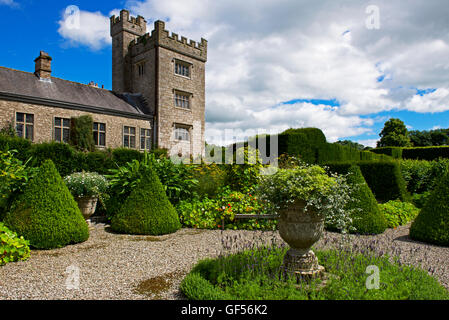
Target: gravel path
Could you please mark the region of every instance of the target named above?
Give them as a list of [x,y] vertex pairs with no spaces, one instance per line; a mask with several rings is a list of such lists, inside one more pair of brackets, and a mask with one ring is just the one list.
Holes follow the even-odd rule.
[[[96,224],[91,227],[89,241],[59,249],[44,251],[34,249],[28,261],[7,264],[0,268],[0,299],[171,299],[183,299],[178,288],[183,277],[198,260],[208,257],[214,257],[225,251],[248,247],[258,241],[269,243],[273,241],[282,242],[277,233],[269,232],[202,230],[183,229],[173,234],[159,237],[120,235],[111,233],[108,227],[102,224]],[[365,250],[368,246],[379,252],[391,252],[400,257],[402,262],[416,265],[420,264],[449,289],[449,248],[439,247],[411,241],[408,237],[408,225],[395,230],[391,229],[379,236],[350,236],[355,250]],[[315,247],[319,248],[339,246],[342,242],[341,235],[327,232]],[[79,269],[79,284],[74,280]]]

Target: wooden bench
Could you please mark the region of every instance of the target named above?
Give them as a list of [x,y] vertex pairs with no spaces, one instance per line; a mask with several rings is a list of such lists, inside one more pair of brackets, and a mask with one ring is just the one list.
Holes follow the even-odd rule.
[[[275,220],[280,218],[280,215],[276,214],[235,214],[234,219],[234,220],[253,219],[260,219]],[[222,229],[223,231],[225,227],[224,223],[224,219],[222,219]]]

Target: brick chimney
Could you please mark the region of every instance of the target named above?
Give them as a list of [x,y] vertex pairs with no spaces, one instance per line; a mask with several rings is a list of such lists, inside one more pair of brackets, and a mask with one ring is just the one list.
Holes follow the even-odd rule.
[[51,64],[52,58],[46,52],[42,51],[40,51],[40,56],[38,57],[34,60],[35,64],[35,75],[41,79],[46,79],[50,80],[51,78]]

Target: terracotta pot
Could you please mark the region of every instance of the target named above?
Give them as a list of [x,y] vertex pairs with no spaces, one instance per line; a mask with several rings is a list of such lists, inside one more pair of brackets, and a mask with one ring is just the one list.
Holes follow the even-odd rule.
[[283,240],[289,244],[290,249],[284,258],[284,268],[290,273],[297,274],[308,274],[313,275],[321,273],[324,268],[318,265],[318,261],[310,247],[319,240],[323,233],[324,229],[324,217],[316,211],[313,207],[309,207],[307,211],[304,210],[306,202],[299,200],[290,205],[284,210],[280,212],[281,216],[279,222],[279,233]]
[[96,197],[79,197],[81,198],[76,198],[77,203],[80,210],[83,216],[86,220],[90,218],[95,212],[98,200],[98,198]]

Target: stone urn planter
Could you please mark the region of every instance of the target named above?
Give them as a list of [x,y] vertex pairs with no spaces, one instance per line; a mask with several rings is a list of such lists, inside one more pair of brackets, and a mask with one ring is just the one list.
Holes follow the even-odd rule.
[[88,220],[95,212],[98,200],[98,198],[96,197],[78,197],[80,198],[76,198],[77,203],[80,210],[85,220]]
[[324,271],[324,267],[320,266],[314,253],[310,248],[319,240],[323,233],[324,227],[324,216],[320,215],[314,208],[309,207],[307,211],[304,210],[306,203],[301,200],[297,200],[280,212],[279,229],[280,236],[290,247],[284,258],[283,266],[286,273],[299,279],[308,279],[318,277],[322,275]]

